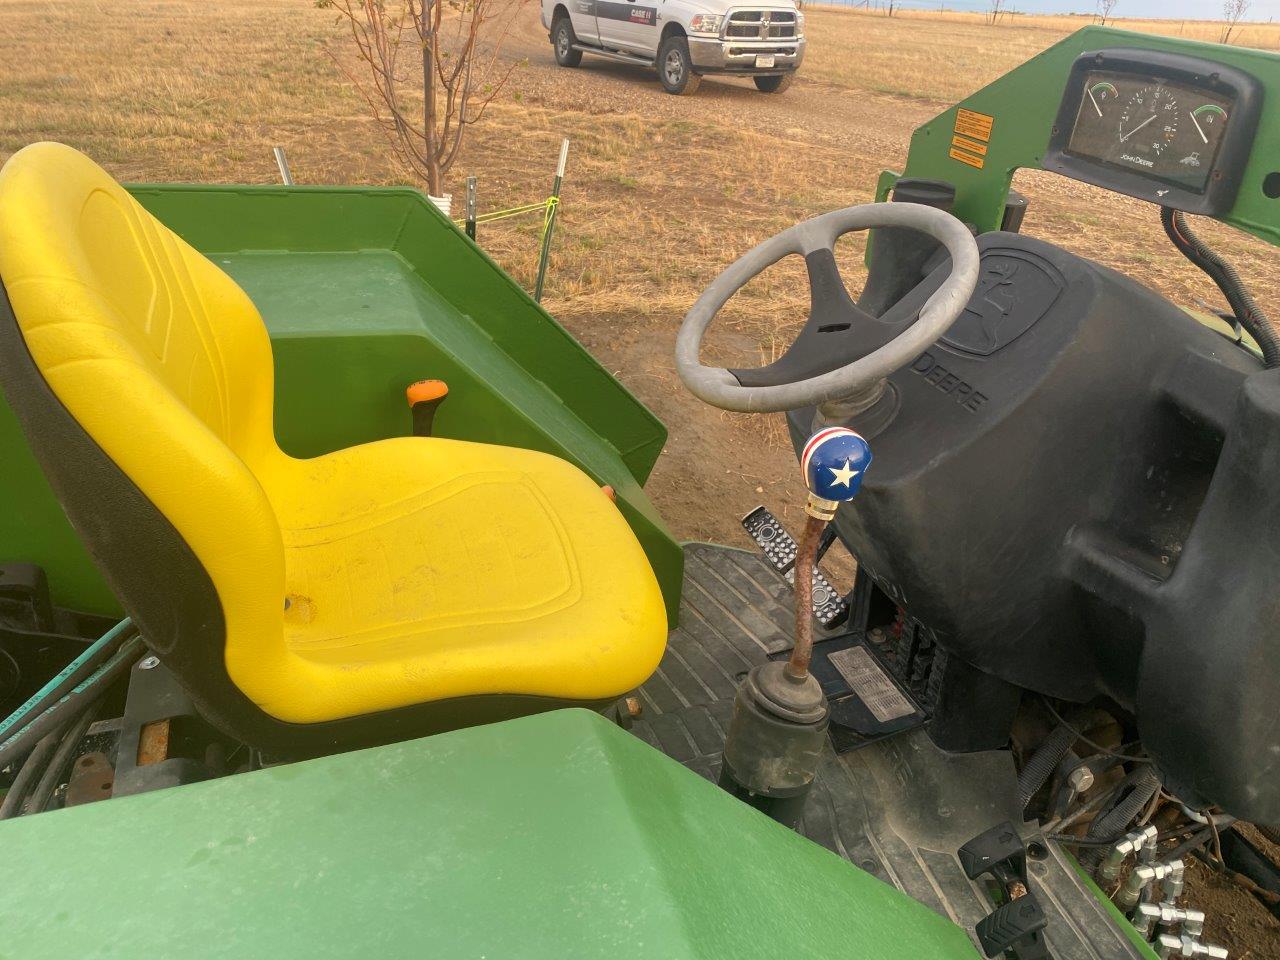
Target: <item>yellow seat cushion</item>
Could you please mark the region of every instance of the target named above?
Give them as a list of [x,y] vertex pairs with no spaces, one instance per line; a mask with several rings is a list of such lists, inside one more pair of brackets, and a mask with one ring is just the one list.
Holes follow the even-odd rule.
[[[662,598],[643,552],[611,500],[583,473],[561,459],[531,451],[443,439],[403,438],[360,446],[311,460],[283,462],[266,487],[277,504],[285,556],[284,641],[290,652],[308,664],[306,684],[323,677],[325,702],[348,701],[343,713],[364,707],[499,692],[585,700],[605,699],[635,687],[651,674],[666,644]],[[273,714],[285,705],[259,700]],[[286,701],[298,702],[304,693],[282,693]]]
[[665,646],[666,616],[656,579],[624,518],[590,478],[566,461],[533,451],[433,438],[403,438],[373,443],[306,460],[289,457],[278,448],[272,430],[273,369],[269,338],[255,306],[230,278],[155,219],[93,162],[66,146],[39,143],[16,154],[0,172],[0,274],[29,352],[53,393],[89,436],[170,523],[209,574],[225,621],[225,667],[231,681],[269,716],[293,723],[318,723],[458,697],[511,693],[571,700],[606,700],[639,685],[655,668]]

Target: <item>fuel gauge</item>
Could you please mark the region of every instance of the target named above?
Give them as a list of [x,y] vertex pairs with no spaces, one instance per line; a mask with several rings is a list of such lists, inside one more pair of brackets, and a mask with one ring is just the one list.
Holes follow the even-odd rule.
[[1110,81],[1100,81],[1087,88],[1087,96],[1098,118],[1103,118],[1106,107],[1114,100],[1118,98],[1117,88]]

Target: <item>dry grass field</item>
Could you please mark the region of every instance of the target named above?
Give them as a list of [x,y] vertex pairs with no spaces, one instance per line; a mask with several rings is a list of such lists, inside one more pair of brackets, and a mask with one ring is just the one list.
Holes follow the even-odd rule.
[[[826,36],[841,42],[816,45],[806,61],[806,73],[829,83],[909,97],[954,102],[1072,32],[1094,22],[1094,17],[1007,15],[994,27],[987,23],[985,15],[975,13],[898,10],[893,17],[809,4]],[[1111,27],[1217,43],[1222,24],[1204,21],[1117,19],[1107,22]],[[1237,45],[1280,51],[1280,23],[1238,24],[1231,41]],[[856,40],[859,56],[847,55]]]
[[[509,87],[471,136],[449,180],[456,193],[467,175],[479,176],[481,211],[540,199],[548,188],[561,136],[573,142],[546,302],[549,309],[669,424],[672,437],[649,488],[677,535],[741,543],[735,520],[760,501],[794,522],[800,500],[793,459],[775,422],[716,413],[690,399],[675,379],[670,360],[675,328],[699,291],[740,252],[798,220],[870,198],[879,170],[902,167],[911,130],[957,100],[1088,22],[1087,18],[1013,16],[992,27],[978,15],[901,12],[895,17],[809,6],[809,56],[797,84],[785,95],[766,98],[741,81],[708,80],[695,97],[667,97],[650,71],[589,59],[576,71],[556,69],[534,4],[525,3],[504,48],[515,67]],[[304,0],[86,0],[70,5],[38,0],[0,0],[0,161],[30,141],[57,138],[89,153],[120,179],[269,183],[278,178],[269,148],[284,145],[298,183],[397,183],[405,181],[357,97],[319,47],[340,34],[330,15]],[[1185,304],[1218,304],[1218,292],[1170,248],[1150,207],[1046,174],[1022,173],[1015,183],[1032,201],[1024,229],[1123,270]],[[776,353],[807,306],[807,292],[795,268],[778,267],[734,300],[721,325],[716,349],[748,365]],[[1268,914],[1249,901],[1222,910],[1212,938],[1228,942],[1239,959],[1280,956],[1280,933]],[[481,243],[515,278],[532,287],[539,221],[536,217],[482,226]],[[1234,260],[1263,303],[1280,303],[1276,250],[1225,228],[1203,231]],[[1147,20],[1117,26],[1213,40],[1219,25]],[[1280,25],[1245,24],[1236,42],[1280,51]],[[842,261],[857,285],[859,244],[851,240]],[[724,492],[708,503],[712,484]]]

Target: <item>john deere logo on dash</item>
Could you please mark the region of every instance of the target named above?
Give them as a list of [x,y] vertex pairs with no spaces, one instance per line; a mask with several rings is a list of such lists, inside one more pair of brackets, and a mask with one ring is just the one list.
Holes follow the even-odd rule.
[[988,400],[987,396],[977,391],[970,385],[945,368],[932,354],[925,352],[911,365],[912,372],[919,375],[968,411],[975,412]]

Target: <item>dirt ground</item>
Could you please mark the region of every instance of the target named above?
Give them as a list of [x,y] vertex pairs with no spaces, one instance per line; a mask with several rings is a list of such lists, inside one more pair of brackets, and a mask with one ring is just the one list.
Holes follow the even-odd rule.
[[[647,488],[677,537],[748,545],[737,519],[761,502],[796,528],[803,491],[779,418],[727,415],[699,403],[679,384],[671,360],[678,322],[701,289],[744,250],[793,223],[835,208],[869,200],[879,171],[902,166],[912,130],[964,95],[1056,41],[1083,22],[1078,18],[1014,18],[994,28],[973,17],[909,15],[892,19],[810,8],[808,62],[790,92],[764,97],[749,82],[708,78],[695,97],[668,97],[650,71],[587,57],[577,71],[556,68],[535,4],[520,5],[503,51],[513,72],[501,99],[472,131],[449,181],[457,194],[466,175],[479,176],[482,212],[544,197],[562,136],[572,143],[546,302],[548,309],[669,426],[670,439]],[[129,0],[52,5],[42,0],[0,0],[0,161],[34,139],[58,139],[83,149],[123,180],[276,182],[270,146],[286,146],[298,183],[397,183],[405,180],[348,84],[319,47],[341,38],[330,16],[308,0]],[[1022,172],[1014,184],[1032,200],[1024,230],[1129,273],[1182,304],[1218,304],[1217,292],[1169,247],[1150,206],[1050,175]],[[782,350],[808,306],[801,270],[782,263],[736,297],[723,314],[710,348],[718,360],[748,367],[767,360]],[[1197,866],[1194,899],[1212,909],[1209,939],[1229,946],[1236,960],[1280,959],[1280,924],[1250,896]],[[482,226],[481,246],[526,287],[532,287],[539,224],[533,218]],[[1230,257],[1265,304],[1280,301],[1276,250],[1223,227],[1203,230]],[[1280,47],[1280,27],[1250,24],[1247,43]],[[852,289],[862,280],[856,240],[840,256]],[[1137,24],[1142,29],[1181,34],[1218,29],[1168,21]]]

